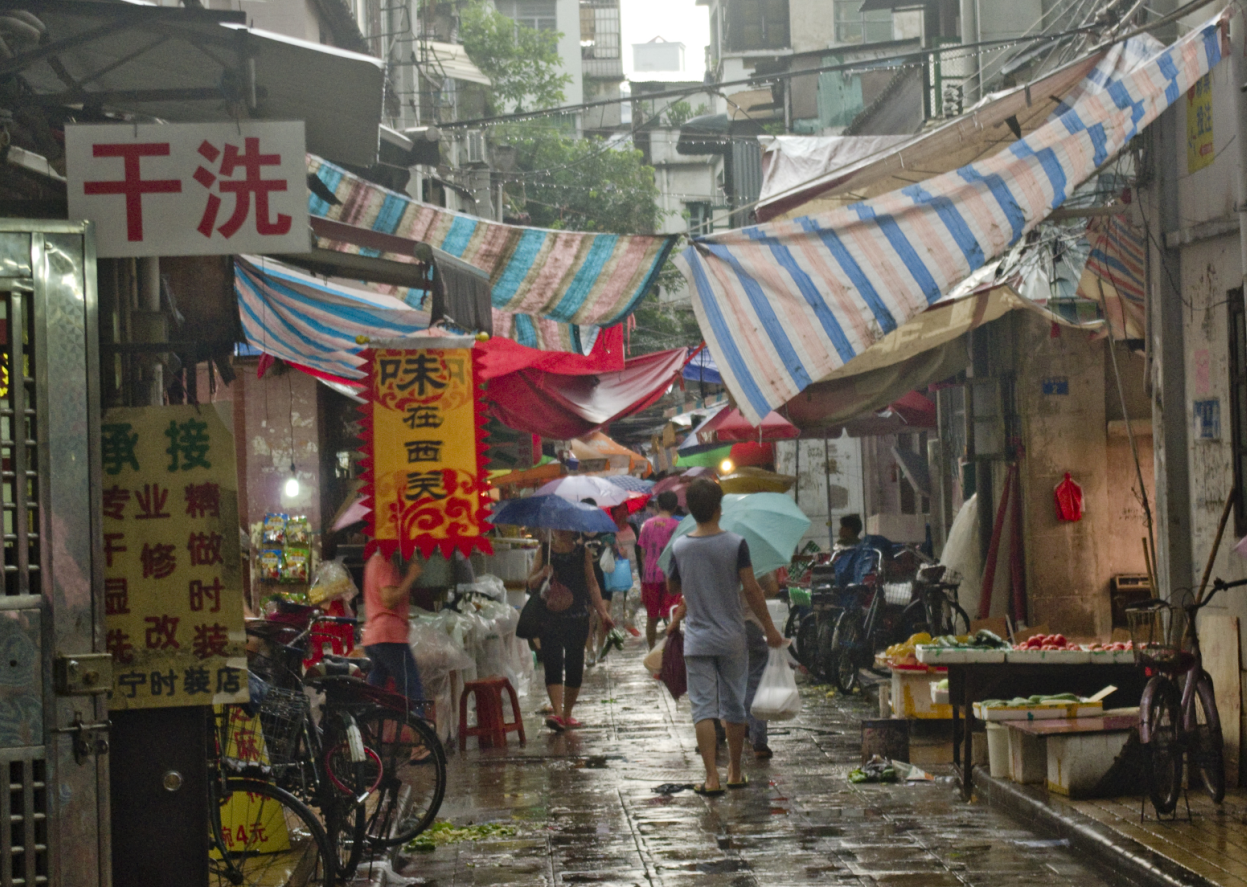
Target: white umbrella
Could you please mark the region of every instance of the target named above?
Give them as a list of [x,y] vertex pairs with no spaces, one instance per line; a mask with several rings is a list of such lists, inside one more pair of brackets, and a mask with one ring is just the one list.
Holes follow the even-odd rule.
[[602,478],[590,476],[567,476],[549,482],[538,489],[535,495],[555,495],[567,500],[580,502],[591,497],[599,507],[608,508],[621,504],[630,499],[644,494],[638,492],[626,490]]

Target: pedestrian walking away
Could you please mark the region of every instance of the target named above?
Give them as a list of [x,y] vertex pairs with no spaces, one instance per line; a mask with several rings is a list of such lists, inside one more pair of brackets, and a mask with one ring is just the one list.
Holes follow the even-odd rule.
[[716,719],[724,723],[729,753],[727,788],[744,787],[747,782],[740,765],[747,728],[746,700],[749,658],[744,610],[747,606],[761,625],[767,645],[780,648],[786,642],[771,620],[762,590],[754,576],[747,543],[740,535],[720,529],[723,493],[718,484],[701,477],[690,484],[685,499],[698,527],[674,542],[668,576],[669,592],[683,595],[683,601],[676,610],[669,631],[683,621],[687,682],[698,746],[705,768],[705,781],[693,789],[701,794],[715,795],[723,793],[717,765]]
[[657,639],[657,625],[660,620],[669,618],[672,609],[678,602],[678,597],[668,592],[666,578],[658,561],[680,522],[673,514],[678,505],[678,497],[674,491],[664,491],[656,497],[659,513],[644,522],[637,542],[642,554],[642,571],[641,598],[647,613],[646,636],[648,645],[652,649]]
[[385,557],[379,552],[374,552],[365,565],[363,586],[366,621],[363,633],[363,648],[373,663],[367,679],[372,686],[384,687],[389,679],[394,679],[396,690],[415,702],[424,703],[423,688],[417,665],[408,642],[409,596],[412,588],[423,572],[420,562],[414,557],[408,564],[405,574],[401,575],[393,560]]
[[[747,716],[747,739],[757,760],[765,760],[772,757],[772,752],[768,744],[768,725],[766,721],[756,718],[752,712],[753,702],[769,659],[765,629],[745,600],[742,603],[745,618],[748,650],[748,675],[745,705]],[[775,570],[760,576],[758,581],[767,599],[778,595],[779,585]]]
[[[547,609],[543,612],[539,635],[546,685],[552,711],[545,724],[557,732],[580,725],[571,715],[582,685],[585,660],[585,646],[589,633],[591,609],[597,613],[605,626],[614,627],[596,579],[592,555],[572,531],[553,530],[547,547],[538,549],[527,583],[530,594],[546,591]],[[569,597],[570,603],[553,603],[558,597]]]

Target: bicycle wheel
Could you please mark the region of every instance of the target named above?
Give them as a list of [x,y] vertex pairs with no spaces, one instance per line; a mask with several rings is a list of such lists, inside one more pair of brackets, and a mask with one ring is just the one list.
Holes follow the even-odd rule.
[[359,714],[357,719],[366,745],[378,753],[382,762],[383,772],[380,787],[366,802],[366,837],[373,845],[385,847],[405,843],[431,825],[444,797],[447,777],[445,752],[432,727],[417,715],[381,708]]
[[210,797],[210,833],[209,884],[218,887],[245,885],[254,887],[334,887],[335,869],[324,830],[312,812],[290,793],[268,783],[242,779],[228,779],[222,792],[219,786],[212,789]]
[[943,606],[944,629],[941,634],[964,635],[969,634],[970,620],[965,610],[955,602],[946,600]]
[[815,663],[815,674],[820,680],[830,682],[836,681],[834,675],[836,664],[834,637],[836,622],[825,617],[822,623],[818,626],[816,646],[813,656]]
[[1147,783],[1149,796],[1158,814],[1170,814],[1176,806],[1182,787],[1183,758],[1179,741],[1180,705],[1176,689],[1168,679],[1153,676],[1148,685],[1151,695],[1144,714],[1148,727],[1148,741],[1144,747],[1148,757]]
[[862,617],[858,612],[846,611],[836,623],[833,640],[834,667],[831,674],[842,693],[852,693],[859,684],[858,649],[863,642],[864,628]]
[[937,631],[933,631],[928,621],[924,604],[920,599],[909,604],[902,613],[899,621],[897,635],[898,641],[902,642],[916,634],[923,632],[936,636]]
[[366,841],[366,814],[365,805],[356,803],[345,797],[334,797],[322,811],[327,840],[333,854],[337,878],[343,883],[349,881],[359,864]]
[[817,616],[813,613],[808,613],[801,618],[797,632],[796,639],[797,657],[799,662],[811,673],[816,673],[817,663],[816,659],[817,643]]
[[1214,802],[1219,804],[1225,799],[1225,772],[1223,756],[1223,737],[1211,679],[1205,672],[1198,680],[1195,689],[1194,712],[1195,720],[1190,739],[1189,763],[1191,771],[1198,774],[1201,782]]

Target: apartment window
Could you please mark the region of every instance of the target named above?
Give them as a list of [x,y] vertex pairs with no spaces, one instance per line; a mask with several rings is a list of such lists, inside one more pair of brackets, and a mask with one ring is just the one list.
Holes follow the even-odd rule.
[[835,39],[838,44],[857,44],[889,41],[893,39],[892,16],[891,10],[860,11],[861,0],[833,0],[835,19]]
[[1247,535],[1247,464],[1247,313],[1244,309],[1243,290],[1239,288],[1227,293],[1227,323],[1229,335],[1230,413],[1231,437],[1234,490],[1237,494],[1234,511],[1236,535],[1240,537]]
[[537,30],[557,31],[557,21],[556,0],[497,0],[497,10],[518,23]]
[[711,212],[711,204],[707,202],[689,202],[685,204],[688,212],[688,233],[695,236],[712,233]]
[[788,0],[728,0],[726,12],[727,51],[743,51],[787,48],[789,44],[789,19]]

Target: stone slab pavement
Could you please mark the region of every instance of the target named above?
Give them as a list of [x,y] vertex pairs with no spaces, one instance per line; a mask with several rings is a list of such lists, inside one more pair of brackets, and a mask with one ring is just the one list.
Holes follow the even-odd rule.
[[1071,885],[1078,887],[1124,883],[1092,860],[1074,858],[1067,841],[1048,837],[983,804],[961,802],[949,767],[935,769],[936,781],[901,785],[852,785],[845,777],[860,760],[860,719],[876,716],[862,696],[827,698],[828,687],[803,686],[804,709],[796,720],[772,725],[773,760],[756,762],[747,748],[745,768],[752,785],[715,799],[686,791],[664,796],[651,791],[660,784],[702,781],[687,698],[677,701],[643,669],[644,641],[635,641],[588,672],[575,715],[585,727],[558,735],[546,729],[537,710],[546,700],[533,694],[522,699],[528,743],[521,748],[513,733],[506,749],[450,751],[448,796],[438,817],[458,825],[503,821],[517,827],[513,837],[445,845],[431,852],[401,853],[360,870],[356,884],[418,884],[440,887],[583,884],[655,887],[837,884],[900,887]]

